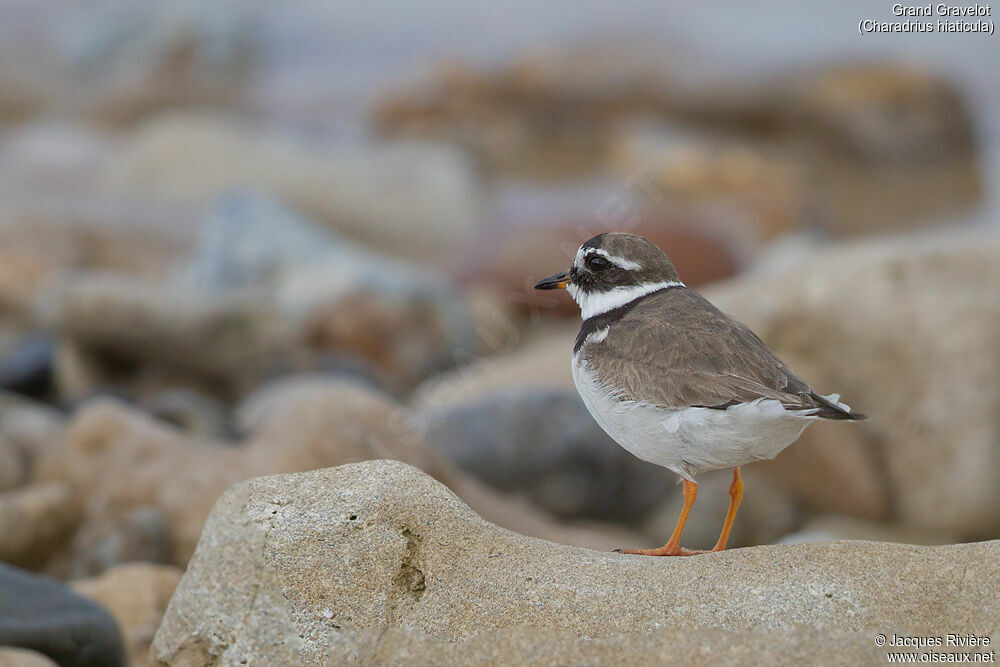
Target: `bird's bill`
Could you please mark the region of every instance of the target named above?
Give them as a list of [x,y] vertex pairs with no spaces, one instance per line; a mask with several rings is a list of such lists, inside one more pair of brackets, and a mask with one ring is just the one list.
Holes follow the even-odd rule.
[[569,276],[567,272],[563,272],[544,279],[539,282],[533,287],[538,290],[542,290],[565,289],[569,282]]

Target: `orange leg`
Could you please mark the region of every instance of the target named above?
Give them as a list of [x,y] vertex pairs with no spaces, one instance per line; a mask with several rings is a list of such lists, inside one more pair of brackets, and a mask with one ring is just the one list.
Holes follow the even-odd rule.
[[740,474],[739,467],[733,468],[733,478],[729,490],[730,502],[723,528],[715,546],[711,551],[716,552],[725,550],[728,539],[743,495],[744,485]]
[[697,496],[697,484],[685,479],[683,483],[683,490],[684,504],[675,528],[667,543],[658,549],[620,549],[615,551],[625,554],[633,554],[651,556],[685,556],[694,555],[702,552],[691,551],[680,547],[680,541],[688,516]]

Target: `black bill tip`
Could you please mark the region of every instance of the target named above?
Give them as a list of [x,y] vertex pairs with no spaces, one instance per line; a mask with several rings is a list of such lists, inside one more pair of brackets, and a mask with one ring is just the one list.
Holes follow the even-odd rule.
[[534,288],[538,290],[542,290],[565,289],[569,281],[569,276],[567,272],[563,272],[544,279],[535,284]]

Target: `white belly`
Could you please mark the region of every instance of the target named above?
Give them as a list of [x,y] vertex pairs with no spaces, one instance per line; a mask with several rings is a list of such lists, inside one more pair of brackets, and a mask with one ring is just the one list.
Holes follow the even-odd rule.
[[736,405],[724,410],[694,407],[676,410],[670,410],[647,404],[609,398],[609,392],[598,384],[584,362],[577,356],[573,361],[573,376],[578,392],[597,423],[621,446],[639,458],[665,467],[688,479],[700,472],[743,465],[753,461],[772,458],[798,438],[804,430],[817,417],[805,416],[784,409],[778,401],[766,399]]

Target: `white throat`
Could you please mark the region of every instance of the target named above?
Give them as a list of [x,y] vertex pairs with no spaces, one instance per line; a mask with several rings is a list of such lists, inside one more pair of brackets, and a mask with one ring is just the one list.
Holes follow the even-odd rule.
[[654,283],[648,283],[641,285],[616,287],[604,292],[583,292],[576,285],[568,284],[567,290],[578,304],[581,310],[582,319],[587,319],[625,305],[643,296],[662,289],[674,287],[685,287],[684,283],[679,281],[666,281]]

